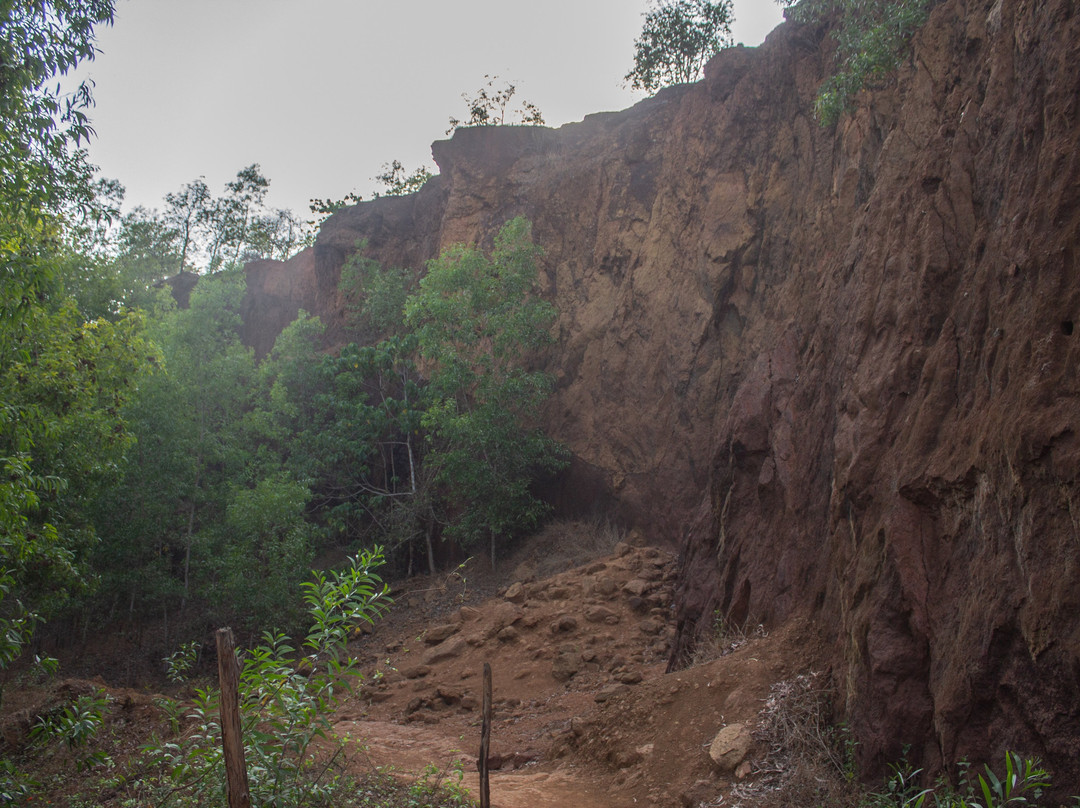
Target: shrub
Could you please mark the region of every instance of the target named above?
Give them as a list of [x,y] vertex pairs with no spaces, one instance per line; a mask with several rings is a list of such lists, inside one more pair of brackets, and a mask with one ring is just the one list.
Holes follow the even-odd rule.
[[[298,652],[284,635],[265,633],[263,644],[249,651],[243,661],[239,685],[241,718],[251,798],[254,805],[290,806],[331,804],[342,784],[334,769],[344,750],[340,741],[317,753],[312,743],[317,739],[332,741],[330,715],[360,673],[345,651],[352,627],[361,622],[372,622],[388,605],[387,587],[373,571],[383,560],[379,549],[358,554],[345,570],[328,573],[315,572],[315,579],[302,586],[312,626]],[[210,688],[197,690],[194,706],[187,716],[191,726],[180,739],[169,741],[157,739],[143,749],[152,769],[163,773],[149,785],[158,806],[225,806],[227,798],[219,710],[219,692]],[[175,704],[165,704],[166,712],[176,714]]]
[[933,0],[800,0],[777,0],[787,7],[786,18],[802,22],[824,21],[835,15],[839,20],[836,36],[838,42],[836,71],[820,86],[815,104],[815,114],[821,124],[827,126],[835,124],[844,113],[850,110],[859,91],[879,86],[910,52],[913,34],[926,22]]

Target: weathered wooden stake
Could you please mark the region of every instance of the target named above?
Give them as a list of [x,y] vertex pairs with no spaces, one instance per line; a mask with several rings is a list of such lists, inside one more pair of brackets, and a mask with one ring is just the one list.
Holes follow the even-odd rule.
[[227,781],[228,802],[229,808],[251,808],[239,708],[239,668],[235,652],[233,636],[230,628],[221,628],[216,633],[220,690],[220,706],[222,738]]
[[492,672],[490,664],[485,662],[483,670],[482,733],[479,760],[480,784],[480,808],[490,808],[490,799],[488,761],[490,749],[490,736],[492,712]]

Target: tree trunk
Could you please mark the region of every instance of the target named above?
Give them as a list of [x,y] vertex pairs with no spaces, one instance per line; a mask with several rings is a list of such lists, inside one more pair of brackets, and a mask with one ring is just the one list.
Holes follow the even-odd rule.
[[193,530],[196,509],[193,501],[190,506],[189,517],[187,531],[185,555],[184,568],[183,593],[180,610],[181,615],[185,608],[187,600],[189,596],[189,576],[191,555],[193,538]]
[[436,572],[435,562],[433,550],[433,544],[434,520],[430,518],[425,532],[426,548],[430,575],[434,576]]

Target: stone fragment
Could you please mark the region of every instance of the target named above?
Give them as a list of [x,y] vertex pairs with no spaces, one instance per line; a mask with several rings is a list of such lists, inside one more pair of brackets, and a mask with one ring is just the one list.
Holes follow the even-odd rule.
[[581,668],[582,663],[579,650],[573,649],[560,651],[553,661],[552,668],[552,675],[555,680],[559,682],[566,682],[576,674]]
[[640,622],[639,628],[645,635],[656,635],[660,633],[664,627],[664,623],[655,617],[651,617]]
[[588,608],[585,613],[585,619],[591,622],[598,623],[602,622],[611,625],[619,623],[619,616],[612,610],[605,606],[599,605]]
[[641,671],[636,669],[629,669],[616,673],[615,676],[616,680],[624,684],[629,685],[640,683],[643,678]]
[[428,675],[431,671],[430,665],[418,665],[402,669],[401,672],[405,679],[417,679]]
[[522,603],[526,598],[526,593],[525,588],[521,582],[515,582],[505,591],[504,598],[508,601],[518,604]]
[[464,652],[467,646],[466,641],[459,637],[455,636],[432,648],[423,656],[422,663],[425,665],[433,665],[445,661],[456,658]]
[[424,635],[424,642],[430,645],[435,645],[442,642],[457,633],[460,627],[457,624],[449,623],[430,628]]
[[482,614],[480,610],[471,606],[462,606],[458,611],[459,618],[464,622],[468,622],[478,620]]
[[452,706],[462,701],[463,695],[460,691],[444,686],[438,686],[435,692],[436,697],[441,700],[444,704]]
[[623,587],[623,590],[632,596],[638,597],[642,597],[652,588],[652,584],[642,578],[634,578],[626,583]]
[[599,575],[595,581],[595,590],[596,594],[605,597],[610,597],[614,595],[618,588],[617,582],[611,577],[606,575]]
[[614,753],[611,757],[611,762],[619,769],[629,768],[642,762],[643,756],[636,750],[621,750]]
[[507,626],[498,631],[496,636],[500,642],[511,642],[517,640],[520,635],[517,629],[513,626]]
[[547,596],[549,600],[554,601],[569,599],[573,594],[571,589],[566,586],[552,586],[547,591]]
[[508,601],[503,601],[497,605],[493,611],[493,619],[496,630],[499,630],[514,623],[523,617],[524,613],[520,606]]
[[613,683],[605,686],[598,691],[594,696],[594,700],[599,703],[605,702],[615,696],[630,691],[627,685],[619,683]]
[[709,748],[709,756],[721,773],[733,773],[746,758],[751,747],[752,741],[749,729],[743,723],[735,723],[722,728],[716,735]]
[[577,619],[571,615],[565,614],[560,614],[550,626],[551,633],[555,634],[572,632],[577,629],[578,625]]

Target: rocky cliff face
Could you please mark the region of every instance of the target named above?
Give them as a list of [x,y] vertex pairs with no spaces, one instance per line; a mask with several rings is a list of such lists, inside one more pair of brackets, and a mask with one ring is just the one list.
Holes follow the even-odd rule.
[[[382,199],[340,212],[327,222],[312,252],[285,266],[256,267],[249,302],[249,337],[261,350],[300,305],[328,319],[333,340],[345,340],[335,288],[342,263],[359,237],[386,263],[418,266],[454,241],[487,244],[503,221],[523,213],[544,249],[547,292],[560,310],[558,349],[548,358],[559,385],[543,420],[577,457],[561,495],[566,508],[604,499],[657,539],[683,548],[678,607],[683,649],[721,612],[734,621],[778,622],[798,613],[823,622],[835,638],[835,669],[846,711],[867,762],[896,759],[908,743],[915,763],[932,767],[962,758],[997,760],[1006,748],[1044,756],[1065,783],[1080,783],[1080,337],[1073,329],[1080,316],[1080,8],[1071,0],[944,0],[917,39],[913,63],[833,130],[820,129],[810,116],[813,95],[831,59],[824,30],[785,24],[759,49],[731,49],[713,60],[702,83],[667,90],[626,112],[597,115],[560,129],[512,128],[463,130],[432,148],[442,174],[413,197]],[[289,289],[268,309],[259,289]]]

